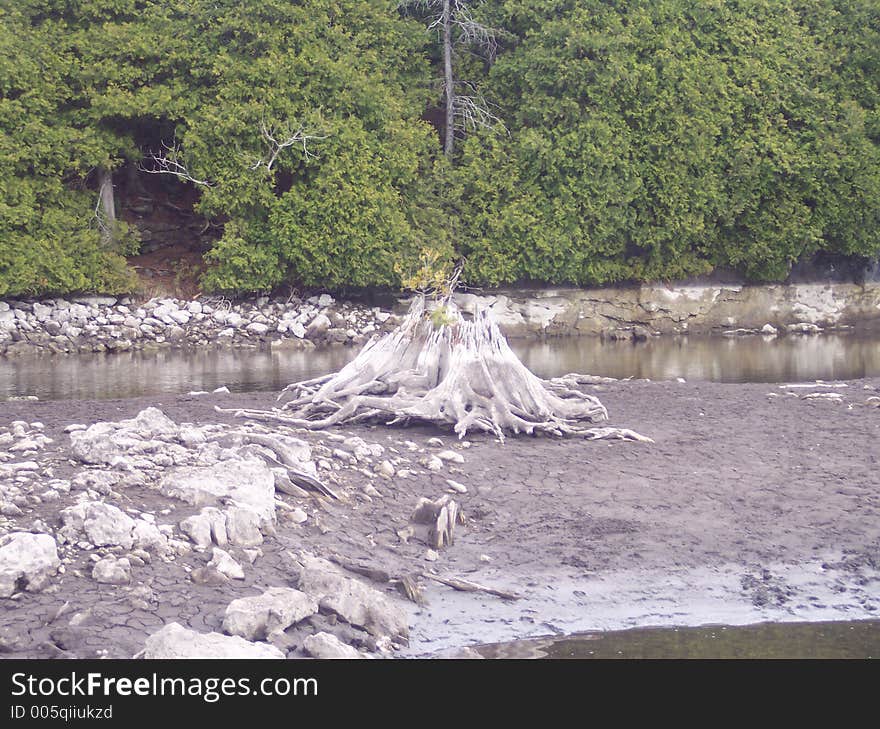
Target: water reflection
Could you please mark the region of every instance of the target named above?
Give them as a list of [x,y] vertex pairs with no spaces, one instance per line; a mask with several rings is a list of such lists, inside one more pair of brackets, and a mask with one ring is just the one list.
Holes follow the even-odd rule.
[[528,367],[541,376],[548,377],[567,372],[581,372],[617,378],[631,377],[664,380],[679,378],[727,382],[770,382],[856,379],[880,374],[880,336],[875,335],[851,335],[795,336],[779,338],[752,337],[658,337],[645,342],[599,342],[591,338],[575,338],[526,343],[518,347],[518,353]]
[[[768,382],[852,379],[880,375],[880,334],[866,335],[832,335],[782,338],[662,337],[643,342],[604,342],[592,337],[512,342],[513,348],[531,370],[547,378],[572,371],[619,378],[711,380],[726,382]],[[118,398],[213,389],[224,385],[235,391],[278,390],[289,383],[339,369],[358,352],[354,348],[336,347],[316,350],[300,351],[207,349],[68,356],[36,356],[0,359],[0,398],[34,395],[42,399],[91,399]]]
[[273,352],[266,350],[205,349],[201,350],[162,350],[154,352],[129,352],[114,354],[22,357],[0,361],[0,397],[34,395],[41,399],[92,399],[121,398],[214,389],[225,385],[232,391],[279,390],[291,382],[316,376],[340,369],[356,352],[351,348],[337,347],[318,350]]
[[485,658],[606,658],[655,659],[659,658],[692,659],[805,659],[810,658],[833,659],[864,659],[880,657],[880,620],[855,621],[799,623],[769,623],[745,626],[716,626],[669,628],[642,628],[602,633],[588,633],[557,638],[533,639],[475,647]]

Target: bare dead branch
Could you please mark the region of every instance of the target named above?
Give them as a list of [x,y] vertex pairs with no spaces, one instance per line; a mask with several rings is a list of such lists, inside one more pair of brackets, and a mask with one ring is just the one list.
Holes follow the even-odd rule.
[[277,127],[268,125],[262,120],[260,126],[262,137],[269,146],[268,157],[260,157],[257,161],[250,165],[250,169],[254,170],[264,167],[270,172],[278,157],[284,150],[294,146],[301,146],[305,159],[313,159],[318,157],[308,147],[309,141],[326,139],[326,137],[306,130],[305,126],[301,124],[294,131],[291,125],[287,122]]
[[478,128],[491,129],[500,129],[507,133],[508,131],[502,120],[491,111],[489,104],[482,95],[474,90],[472,95],[456,93],[454,100],[454,115],[457,122],[456,126],[464,130],[474,131]]
[[145,158],[151,161],[152,167],[138,165],[141,171],[151,174],[170,174],[185,182],[189,182],[196,185],[208,187],[213,187],[213,183],[207,180],[199,179],[191,175],[183,161],[182,146],[175,141],[170,145],[162,141],[164,152],[159,154],[149,152]]

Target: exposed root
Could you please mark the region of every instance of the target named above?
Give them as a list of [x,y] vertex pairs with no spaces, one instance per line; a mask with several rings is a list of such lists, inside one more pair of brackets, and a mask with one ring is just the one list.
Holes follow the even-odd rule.
[[270,410],[235,410],[237,415],[257,420],[273,421],[311,430],[364,422],[395,423],[431,423],[450,426],[461,439],[470,430],[489,432],[503,440],[506,432],[534,434],[575,435],[591,439],[616,438],[651,442],[647,438],[627,429],[587,427],[583,424],[607,420],[607,411],[598,399],[577,388],[589,377],[572,375],[545,381],[528,370],[512,351],[487,309],[478,313],[469,321],[447,300],[442,317],[428,315],[423,297],[416,298],[401,326],[383,337],[371,339],[354,360],[336,373],[288,385],[278,399],[288,398],[283,407]]

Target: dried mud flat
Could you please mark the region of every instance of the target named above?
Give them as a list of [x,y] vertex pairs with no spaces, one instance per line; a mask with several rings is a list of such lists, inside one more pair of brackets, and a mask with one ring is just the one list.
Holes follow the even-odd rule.
[[[201,633],[222,632],[229,603],[279,587],[298,587],[293,555],[306,553],[344,564],[343,574],[378,591],[406,616],[409,644],[344,618],[327,605],[271,638],[284,656],[301,657],[310,634],[327,633],[368,656],[459,656],[464,646],[552,634],[646,626],[817,620],[851,620],[876,617],[880,606],[880,407],[880,379],[809,388],[776,385],[625,381],[591,387],[611,413],[611,425],[631,428],[654,439],[654,443],[511,436],[503,445],[487,435],[468,436],[465,442],[431,428],[355,427],[295,435],[308,443],[319,475],[341,498],[276,492],[276,520],[258,544],[224,546],[245,577],[214,579],[207,567],[216,545],[196,546],[179,525],[202,508],[158,491],[154,483],[170,465],[155,448],[143,457],[155,461],[139,478],[137,458],[95,465],[72,456],[69,425],[122,421],[154,406],[178,425],[215,434],[242,427],[244,421],[214,410],[214,406],[264,408],[274,403],[272,394],[188,395],[105,401],[8,402],[0,404],[0,431],[6,434],[0,480],[4,496],[0,533],[45,532],[58,540],[61,568],[31,587],[19,581],[12,597],[0,598],[0,657],[130,657],[142,654],[147,637],[172,622]],[[69,537],[65,539],[62,512],[83,501],[108,503],[163,530],[162,554]],[[456,501],[465,516],[450,545],[432,552],[409,520],[420,498],[434,500],[446,493]],[[520,596],[514,601],[484,592],[461,592],[423,576],[427,573],[466,580]],[[114,584],[95,580],[95,563],[128,558],[128,574]],[[426,605],[405,600],[396,581],[405,577],[422,589]],[[116,482],[87,475],[118,470]],[[430,458],[448,450],[439,468]],[[27,461],[33,465],[18,471],[12,465]]]

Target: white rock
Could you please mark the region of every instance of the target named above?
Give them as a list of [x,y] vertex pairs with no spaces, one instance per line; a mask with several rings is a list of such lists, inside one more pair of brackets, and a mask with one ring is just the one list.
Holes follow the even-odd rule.
[[202,513],[188,517],[181,521],[179,525],[181,532],[191,539],[193,543],[200,547],[208,547],[213,543],[210,519]]
[[258,516],[260,525],[275,523],[275,504],[274,474],[264,461],[252,458],[239,460],[227,460],[211,466],[199,467],[178,467],[168,472],[159,482],[159,489],[164,495],[180,499],[194,506],[209,506],[232,501],[235,506],[252,510]]
[[188,323],[192,316],[189,311],[185,310],[176,310],[169,313],[170,318],[179,324],[183,325]]
[[463,494],[467,493],[467,489],[465,485],[451,479],[447,479],[447,483],[451,490]]
[[325,314],[318,314],[309,324],[307,328],[308,333],[312,335],[326,332],[332,325],[330,320]]
[[242,316],[235,311],[228,312],[226,317],[225,322],[228,328],[235,329],[241,327],[244,322],[244,320]]
[[338,567],[326,560],[305,553],[298,556],[298,561],[301,567],[298,589],[316,598],[321,608],[334,612],[351,624],[362,627],[375,636],[386,636],[408,640],[407,616],[404,610],[379,591],[360,581],[345,576]]
[[269,328],[266,324],[255,322],[250,324],[246,327],[246,331],[258,335],[263,335],[267,333]]
[[223,630],[232,635],[237,635],[249,640],[264,640],[271,632],[285,629],[318,612],[319,607],[315,598],[293,588],[273,587],[260,595],[242,598],[232,601],[226,609],[223,624]]
[[226,511],[226,531],[229,542],[235,545],[243,547],[253,547],[263,543],[263,537],[259,515],[249,508],[229,507]]
[[130,562],[127,558],[117,559],[113,557],[107,557],[96,562],[92,571],[92,578],[101,583],[122,585],[127,584],[131,581],[131,566]]
[[190,630],[175,622],[166,625],[161,629],[147,638],[143,655],[144,659],[224,659],[228,658],[251,659],[285,659],[285,654],[275,647],[264,643],[251,643],[237,636],[229,636],[214,632],[205,634]]
[[136,525],[135,520],[116,507],[99,501],[85,501],[60,511],[63,525],[60,531],[71,543],[84,535],[95,546],[120,546],[126,549],[132,548],[134,544],[133,531]]
[[288,517],[291,522],[298,524],[305,523],[308,519],[308,514],[302,509],[297,507],[293,509],[290,513]]
[[38,592],[46,587],[61,565],[55,540],[47,534],[35,534],[27,532],[13,532],[0,537],[0,597],[11,597],[18,588],[31,592]]
[[455,451],[451,450],[444,450],[435,455],[442,460],[457,463],[459,464],[464,463],[464,457],[459,453]]
[[208,568],[213,568],[218,572],[232,579],[244,579],[245,575],[242,567],[229,553],[222,549],[215,547],[212,554],[212,558],[208,564]]
[[384,460],[378,465],[376,469],[379,474],[387,478],[390,478],[394,476],[395,470],[393,466],[390,461]]
[[323,631],[309,636],[304,641],[303,646],[306,652],[315,659],[362,659],[367,657],[351,646],[344,643],[332,634]]
[[157,408],[149,407],[139,413],[135,418],[116,422],[99,422],[82,431],[70,432],[71,451],[74,456],[85,463],[111,463],[115,457],[166,450],[170,448],[156,438],[175,439],[180,428]]
[[212,391],[213,394],[229,394],[230,390],[226,386],[222,386],[217,388]]

